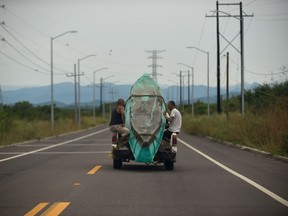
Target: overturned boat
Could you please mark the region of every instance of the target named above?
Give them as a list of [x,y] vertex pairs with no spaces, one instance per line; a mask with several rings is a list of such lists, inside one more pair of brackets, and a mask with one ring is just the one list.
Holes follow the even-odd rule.
[[[123,144],[123,139],[120,145],[118,140],[115,143],[115,136],[112,146],[112,154],[114,161],[114,168],[121,168],[122,163],[123,161],[128,162],[131,160],[135,160],[136,162],[151,163],[157,162],[158,163],[164,162],[165,167],[168,169],[173,169],[173,166],[176,159],[177,145],[177,138],[171,139],[174,143],[163,144],[162,139],[165,127],[166,120],[163,114],[166,110],[166,105],[161,93],[160,88],[156,81],[147,74],[144,74],[135,82],[130,91],[130,96],[127,101],[125,107],[125,113],[126,119],[125,123],[126,127],[130,129],[130,133],[126,143]],[[176,134],[171,135],[176,137]]]

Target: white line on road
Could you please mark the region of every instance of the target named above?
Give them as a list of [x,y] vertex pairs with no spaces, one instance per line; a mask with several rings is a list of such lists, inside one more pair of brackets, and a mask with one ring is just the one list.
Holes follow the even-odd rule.
[[241,179],[259,190],[271,197],[275,200],[288,207],[288,201],[279,196],[271,191],[262,186],[250,179],[239,173],[238,173],[231,169],[207,155],[195,148],[190,145],[184,141],[178,138],[179,141],[189,148],[202,156],[218,166],[235,176]]
[[79,137],[75,139],[70,140],[56,144],[43,148],[28,152],[25,152],[25,153],[10,157],[9,158],[1,159],[0,162],[2,162],[14,159],[25,156],[36,153],[49,149],[64,145],[72,142],[76,141],[92,136],[103,132],[109,129],[107,128],[104,129],[99,131],[96,131],[96,132],[80,137]]
[[[33,154],[102,154],[109,153],[112,151],[89,151],[73,152],[48,152],[44,151],[46,152],[38,152]],[[22,152],[7,152],[3,153],[0,153],[0,155],[18,155],[24,153]]]
[[[72,147],[82,146],[80,147],[87,146],[111,146],[111,144],[99,144],[93,143],[89,144],[85,143],[79,143],[75,144],[70,144],[69,147],[74,146]],[[33,147],[38,147],[51,146],[51,144],[43,144],[39,143],[41,144],[27,144],[15,145],[15,146],[20,148]],[[107,141],[108,142],[111,140]],[[99,141],[98,139],[97,141]]]

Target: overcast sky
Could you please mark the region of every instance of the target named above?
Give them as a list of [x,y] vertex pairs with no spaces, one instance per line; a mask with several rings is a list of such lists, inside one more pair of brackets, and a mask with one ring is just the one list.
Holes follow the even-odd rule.
[[[209,18],[205,15],[213,15],[216,8],[216,0],[60,0],[0,0],[0,19],[1,23],[0,32],[0,86],[35,86],[50,85],[50,65],[51,59],[50,38],[55,37],[67,31],[76,29],[77,33],[69,33],[53,40],[54,78],[54,83],[67,82],[73,82],[73,78],[65,75],[73,72],[77,60],[93,54],[97,55],[81,60],[81,72],[85,72],[81,79],[81,85],[89,85],[93,80],[93,72],[105,67],[110,68],[96,73],[96,83],[99,83],[100,77],[105,78],[115,74],[106,81],[119,84],[132,84],[144,73],[152,73],[152,68],[147,66],[152,65],[151,53],[145,52],[151,50],[166,50],[159,54],[158,64],[162,66],[157,68],[159,84],[175,85],[179,79],[178,75],[180,70],[184,71],[190,69],[177,63],[182,63],[194,67],[194,81],[196,85],[200,84],[207,85],[207,55],[194,49],[187,49],[186,46],[194,46],[209,52],[210,60],[210,86],[216,86],[216,18]],[[260,82],[282,81],[287,79],[288,53],[288,0],[243,0],[243,11],[248,15],[254,14],[254,17],[246,17],[244,23],[245,83]],[[224,55],[230,52],[230,85],[240,83],[240,54],[230,45],[221,55],[221,85],[225,85],[226,59]],[[220,33],[231,42],[234,38],[233,45],[240,50],[240,36],[236,37],[240,30],[239,20],[234,18],[220,18]],[[219,10],[234,15],[239,15],[239,6],[227,6],[221,5]],[[221,37],[221,50],[225,48],[228,43]],[[218,3],[240,3],[233,0],[223,0]]]

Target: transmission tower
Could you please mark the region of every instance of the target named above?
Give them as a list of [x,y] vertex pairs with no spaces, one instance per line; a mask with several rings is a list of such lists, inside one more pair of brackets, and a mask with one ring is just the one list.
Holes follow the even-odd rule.
[[[220,61],[221,57],[220,56],[223,51],[229,46],[231,46],[239,52],[241,56],[241,105],[240,109],[243,116],[244,114],[244,36],[243,32],[244,24],[244,17],[252,17],[255,15],[248,15],[245,13],[243,14],[242,6],[242,2],[238,3],[218,3],[218,1],[216,1],[216,11],[213,11],[217,14],[216,15],[206,16],[207,17],[216,17],[217,19],[216,26],[217,24],[217,112],[219,113],[221,112],[220,87]],[[222,17],[228,18],[232,17],[238,19],[240,22],[240,50],[237,49],[233,44],[234,39],[238,36],[238,35],[231,41],[228,40],[220,33],[219,28],[219,18],[221,18]],[[230,13],[219,10],[219,6],[230,6],[233,5],[239,6],[239,14],[230,14]],[[228,44],[220,53],[220,35]]]
[[162,66],[157,64],[157,59],[162,59],[162,57],[160,57],[159,58],[158,53],[164,52],[167,50],[149,50],[145,52],[152,53],[152,56],[148,57],[148,58],[152,58],[152,64],[147,67],[152,67],[152,77],[156,82],[157,80],[157,75],[158,75],[157,71],[157,67],[162,67]]

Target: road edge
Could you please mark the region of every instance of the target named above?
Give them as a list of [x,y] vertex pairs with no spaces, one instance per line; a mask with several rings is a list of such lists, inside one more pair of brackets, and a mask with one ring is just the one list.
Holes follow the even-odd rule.
[[247,151],[255,153],[269,157],[271,157],[277,160],[280,160],[284,162],[288,163],[288,157],[286,157],[278,155],[273,155],[272,153],[266,152],[262,150],[257,149],[242,145],[238,144],[236,144],[226,141],[218,139],[213,137],[207,136],[204,137],[208,139],[224,145],[236,148]]

